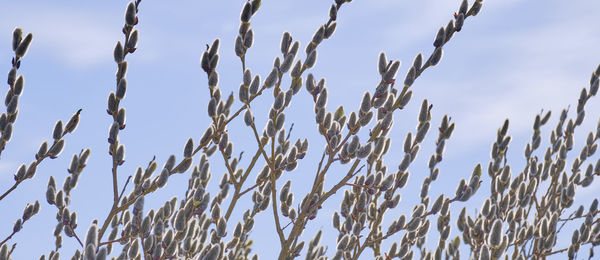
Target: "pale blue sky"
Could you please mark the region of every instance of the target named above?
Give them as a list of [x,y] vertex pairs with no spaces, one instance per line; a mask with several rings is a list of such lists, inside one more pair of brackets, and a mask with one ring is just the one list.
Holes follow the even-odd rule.
[[[443,115],[450,114],[457,127],[447,146],[439,180],[432,185],[431,197],[453,193],[460,178],[468,178],[474,166],[480,162],[487,166],[490,148],[498,128],[506,117],[511,119],[510,133],[513,137],[509,158],[515,172],[523,166],[522,151],[531,134],[533,119],[541,109],[551,109],[555,114],[541,136],[546,140],[560,110],[576,102],[580,89],[588,84],[590,75],[600,61],[599,1],[486,0],[478,17],[468,18],[464,27],[445,47],[444,57],[438,66],[428,69],[413,85],[414,94],[409,107],[396,113],[392,137],[395,145],[401,144],[407,131],[414,131],[418,109],[422,99],[427,98],[434,106],[432,124],[438,126]],[[34,180],[28,180],[1,202],[0,240],[9,234],[26,203],[40,200],[42,208],[11,241],[18,243],[14,259],[36,259],[54,248],[55,208],[46,203],[44,194],[49,176],[54,175],[61,187],[72,155],[89,146],[93,153],[72,196],[71,208],[79,213],[79,226],[76,231],[82,237],[94,218],[104,219],[112,203],[107,134],[111,120],[105,111],[108,92],[115,89],[112,50],[117,40],[122,40],[121,30],[126,1],[39,1],[1,1],[0,6],[0,67],[10,70],[11,32],[17,25],[34,34],[34,40],[20,70],[26,80],[14,134],[0,161],[0,190],[4,191],[13,184],[12,175],[21,163],[31,161],[41,142],[49,140],[56,119],[66,120],[79,108],[83,108],[80,125],[75,133],[66,137],[66,148],[58,159],[43,161]],[[161,166],[172,153],[180,158],[187,137],[198,140],[209,123],[206,116],[207,92],[206,77],[198,62],[205,45],[220,37],[219,85],[224,94],[237,91],[241,78],[241,65],[233,50],[243,1],[145,1],[141,3],[139,17],[140,38],[137,51],[129,56],[128,93],[122,104],[127,110],[127,127],[121,134],[121,141],[127,147],[126,162],[120,169],[120,186],[140,166],[144,166],[155,156]],[[311,71],[317,78],[326,77],[330,95],[328,111],[344,105],[347,111],[356,110],[364,90],[373,91],[379,76],[376,68],[378,52],[385,51],[389,59],[399,59],[404,63],[398,74],[402,80],[409,65],[419,51],[429,56],[435,32],[450,19],[461,1],[455,0],[418,1],[414,0],[356,0],[340,9],[336,33],[320,45],[317,64]],[[300,42],[302,51],[316,28],[326,21],[331,1],[316,0],[290,1],[263,0],[261,8],[252,20],[256,40],[247,55],[247,67],[265,77],[278,53],[281,34],[288,30]],[[295,122],[292,139],[308,137],[311,141],[308,153],[295,172],[283,176],[281,183],[290,178],[298,201],[314,176],[315,162],[322,152],[323,140],[318,136],[312,113],[312,100],[303,89],[287,111],[287,122]],[[435,131],[431,131],[411,169],[411,177],[399,209],[392,215],[411,211],[426,172],[426,163],[434,147]],[[270,211],[260,214],[252,236],[258,251],[267,259],[274,257],[277,240]],[[228,130],[235,145],[235,153],[247,151],[240,165],[245,167],[256,147],[251,131],[236,119]],[[146,196],[147,205],[160,205],[173,196],[183,196],[188,174],[172,176],[165,189]],[[335,200],[328,203],[305,232],[307,241],[319,227],[332,232],[330,215],[340,204]],[[583,142],[587,132],[593,130],[600,115],[600,102],[595,98],[588,104],[586,121],[578,131],[576,141]],[[483,185],[477,196],[466,204],[451,207],[454,212],[467,205],[471,214],[478,210],[483,195],[487,195],[490,187]],[[394,170],[400,160],[402,148],[395,146],[385,157],[389,168]],[[578,199],[585,202],[598,195],[599,184],[579,191]],[[61,255],[69,258],[78,243],[65,235]],[[221,158],[215,157],[212,170],[215,183],[224,171]],[[254,109],[259,128],[266,120],[268,105]],[[336,171],[341,175],[346,166],[333,168],[326,185],[333,183]],[[331,234],[322,241],[331,248],[336,244]],[[432,242],[438,235],[432,227]],[[260,102],[272,102],[264,96]]]

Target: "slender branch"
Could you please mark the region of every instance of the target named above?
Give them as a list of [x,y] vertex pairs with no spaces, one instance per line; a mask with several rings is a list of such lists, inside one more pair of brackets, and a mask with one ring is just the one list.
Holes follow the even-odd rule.
[[14,190],[18,187],[18,185],[25,179],[17,181],[16,181],[14,185],[0,196],[0,202],[3,199]]
[[[285,239],[281,225],[279,220],[279,216],[277,210],[278,209],[277,205],[276,192],[277,192],[275,184],[276,178],[275,180],[276,170],[274,164],[274,158],[269,159],[269,158],[265,152],[263,147],[254,122],[250,125],[253,131],[255,138],[257,142],[260,147],[260,151],[262,154],[270,169],[270,177],[272,189],[271,191],[272,197],[271,196],[273,207],[273,211],[276,228],[282,247],[285,243]],[[272,141],[272,155],[274,152],[273,148],[274,142],[274,138]]]
[[79,243],[82,248],[84,248],[84,246],[80,239],[77,235],[74,229],[73,231],[73,235],[76,239],[78,243]]
[[[11,72],[14,71],[15,78],[20,66],[20,60],[22,57],[16,53],[16,49],[13,49],[15,53],[11,61],[12,65]],[[6,145],[10,138],[10,137],[5,136],[5,129],[0,129],[2,135],[0,139],[0,155],[4,150]],[[8,84],[10,89],[9,93],[11,100],[14,92],[14,86],[16,82],[16,78],[11,79],[9,72]],[[8,113],[8,103],[6,103],[6,113],[8,120],[12,125],[16,120],[16,113]],[[30,32],[27,36],[32,37]],[[21,39],[17,40],[21,43]],[[14,30],[17,32],[17,29]],[[22,31],[19,32],[22,34]],[[30,37],[30,43],[31,39]]]
[[[289,235],[285,246],[280,253],[278,259],[284,259],[288,253],[289,247],[294,239],[295,240],[297,236],[298,238],[299,233],[304,227],[306,219],[311,208],[318,208],[324,201],[337,192],[340,188],[344,186],[346,182],[356,175],[356,174],[362,170],[363,166],[361,166],[357,171],[356,168],[361,161],[360,159],[356,159],[353,164],[344,178],[343,178],[327,192],[323,195],[310,207],[305,208],[307,209],[302,208],[299,215],[296,220]],[[329,163],[324,171],[326,173],[328,166],[332,163]]]
[[[112,208],[111,211],[105,220],[99,232],[100,239],[105,232],[113,216],[123,211],[131,206],[139,196],[144,196],[148,194],[153,192],[158,189],[158,185],[153,184],[150,188],[146,190],[141,194],[117,207]],[[229,123],[238,116],[239,116],[241,112],[248,108],[248,104],[244,104],[219,127],[205,142],[198,145],[193,151],[192,156],[196,155],[201,149],[207,147],[210,143],[213,138],[218,136]],[[256,97],[260,96],[267,87],[264,84],[255,96],[250,97],[249,102],[253,101]],[[173,169],[177,169],[183,163],[183,159],[175,168]],[[170,171],[169,174],[170,175],[174,174],[174,171]],[[246,192],[242,192],[242,194]]]
[[559,250],[558,250],[547,253],[544,253],[539,256],[543,258],[544,258],[551,255],[562,253],[568,250],[568,248],[564,248]]
[[[224,149],[221,149],[221,145],[219,145],[218,149],[220,152],[224,161],[226,168],[228,171],[230,178],[229,178],[231,183],[235,185],[237,185],[236,179],[235,178],[234,173],[231,166],[229,162],[229,158],[226,156],[225,151]],[[213,124],[217,126],[217,122],[216,118],[213,117]]]
[[132,177],[131,175],[127,178],[126,182],[123,187],[119,196],[118,197],[118,201],[121,201],[121,199],[124,193],[126,188]]
[[141,233],[139,236],[142,249],[142,251],[144,259],[148,259],[147,250],[149,249],[145,248],[145,246],[144,239]]
[[[117,168],[122,162],[118,161],[117,159],[118,140],[109,140],[109,152],[112,158],[112,167],[111,172],[112,178],[113,200],[113,204],[109,213],[101,229],[99,230],[98,239],[101,239],[105,232],[109,222],[111,221],[115,214],[115,210],[119,204],[120,198],[118,184],[118,177]],[[118,66],[116,76],[116,84],[118,89],[121,80],[124,78],[124,69],[122,65],[127,55],[136,50],[129,48],[129,41],[134,25],[125,23],[123,30],[125,37],[122,53],[121,61],[117,61]],[[113,122],[118,122],[118,113],[115,111],[108,111],[111,116],[112,114]],[[142,0],[135,0],[135,22],[137,25],[137,9],[141,1]],[[116,97],[115,106],[118,112],[120,99]]]
[[101,242],[98,244],[98,248],[99,247],[110,244],[117,242],[122,242],[120,241],[130,238],[127,236],[125,236],[114,240],[104,241],[106,242]]
[[[117,170],[118,164],[115,159],[115,156],[113,156],[112,170],[111,171],[112,177],[113,183],[112,181],[113,191],[113,203],[114,205],[118,204],[119,195],[118,191]],[[112,148],[113,154],[116,154],[116,148]]]
[[253,158],[250,164],[241,178],[237,185],[235,185],[235,190],[234,195],[227,210],[225,215],[225,219],[228,220],[231,215],[236,204],[239,198],[252,189],[257,186],[259,185],[257,184],[253,185],[252,187],[248,189],[243,192],[240,192],[242,186],[246,179],[249,175],[250,172],[253,168],[256,162],[261,155],[262,147],[259,146],[259,148]]
[[[26,177],[23,177],[23,178],[16,181],[15,184],[0,196],[0,201],[10,194],[13,191],[24,181],[28,179],[30,179]],[[36,167],[40,165],[44,160],[46,158],[51,156],[48,152],[47,152],[41,156],[36,156],[37,158],[35,162],[32,164],[36,166],[29,166],[32,167]],[[48,148],[48,151],[52,150],[57,145],[58,141],[62,139],[67,133],[63,133],[61,136],[61,139],[55,140],[50,148]],[[53,157],[51,157],[51,158],[55,158]]]
[[17,232],[13,231],[10,235],[0,242],[0,246],[2,246],[4,244],[14,236]]

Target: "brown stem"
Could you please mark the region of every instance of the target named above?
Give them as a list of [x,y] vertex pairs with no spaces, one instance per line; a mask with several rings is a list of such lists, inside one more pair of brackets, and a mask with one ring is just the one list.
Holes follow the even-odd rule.
[[558,250],[547,253],[544,253],[540,255],[542,258],[546,258],[544,257],[548,256],[561,253],[567,251],[568,249],[569,248],[564,248],[559,250]]
[[2,241],[0,242],[0,246],[2,246],[4,244],[13,237],[13,235],[17,233],[18,232],[13,231],[11,234]]
[[110,244],[117,242],[119,242],[125,239],[126,239],[130,238],[125,236],[114,240],[104,241],[106,242],[100,242],[98,245],[98,247]]
[[123,187],[119,196],[118,197],[118,201],[121,201],[121,199],[127,186],[130,181],[132,177],[130,176],[129,176],[126,181],[125,185]]
[[0,200],[2,200],[3,199],[15,189],[16,189],[18,185],[22,182],[22,180],[18,180],[20,181],[15,182],[15,184],[8,190],[0,196]]
[[82,248],[84,248],[84,246],[80,239],[77,235],[74,229],[73,231],[73,235],[76,239],[78,243],[79,243]]
[[[121,162],[117,162],[116,153],[118,145],[117,141],[113,142],[115,143],[110,144],[109,148],[112,159],[112,168],[111,173],[112,177],[113,199],[113,204],[109,213],[101,229],[100,228],[98,239],[101,239],[108,226],[108,224],[114,216],[114,211],[117,207],[120,199],[118,184],[117,168]],[[133,25],[125,25],[124,29],[125,39],[123,47],[123,61],[129,52],[128,45],[128,40],[133,29]],[[122,66],[118,63],[118,70],[116,74],[116,85],[118,85],[123,75],[122,71]],[[118,113],[112,113],[113,121],[116,122]],[[119,107],[120,100],[118,98],[116,102],[116,107]],[[136,4],[136,9],[139,4],[139,0]]]
[[253,185],[252,187],[248,189],[243,192],[240,192],[242,186],[259,157],[260,157],[262,148],[259,147],[250,164],[243,175],[238,183],[235,187],[235,190],[234,195],[227,210],[225,215],[225,219],[228,220],[231,215],[236,204],[239,198],[252,189],[257,186],[259,185],[257,184]]
[[[0,201],[3,199],[18,187],[18,185],[24,181],[28,179],[29,178],[23,178],[23,179],[16,181],[15,184],[0,196]],[[49,154],[47,153],[42,156],[38,157],[34,163],[35,167],[37,167],[43,160],[49,156]],[[50,148],[47,149],[50,150],[58,143],[58,140],[55,140]],[[65,132],[61,137],[61,138],[65,136],[66,134]]]
[[[285,239],[281,225],[279,220],[279,216],[277,212],[278,206],[277,208],[276,192],[277,192],[275,183],[276,179],[275,180],[276,170],[274,164],[274,158],[269,159],[269,158],[265,152],[260,139],[254,123],[250,125],[253,131],[255,138],[257,142],[260,147],[261,152],[270,169],[270,177],[272,189],[271,191],[272,197],[273,211],[276,229],[282,248],[285,243]],[[272,139],[272,158],[274,151],[274,139]]]
[[140,234],[139,238],[140,238],[142,250],[143,255],[144,259],[148,259],[147,253],[147,249],[145,247],[144,239],[142,235]]
[[[297,218],[291,231],[286,242],[285,246],[280,253],[278,259],[285,259],[288,253],[289,247],[293,241],[299,234],[299,233],[304,227],[307,215],[311,208],[301,209],[300,215]],[[326,200],[331,196],[337,192],[340,188],[344,186],[346,182],[357,174],[364,167],[360,167],[357,171],[356,169],[361,160],[356,159],[348,172],[345,177],[341,180],[318,200],[312,207],[319,207]],[[326,172],[328,165],[324,171]]]

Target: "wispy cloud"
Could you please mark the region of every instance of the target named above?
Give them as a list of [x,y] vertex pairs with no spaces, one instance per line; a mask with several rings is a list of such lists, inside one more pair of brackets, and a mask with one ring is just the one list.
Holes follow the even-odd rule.
[[7,25],[1,27],[3,35],[9,35],[13,28],[18,26],[23,28],[25,32],[34,32],[34,44],[31,51],[49,55],[53,58],[71,67],[87,66],[112,61],[112,49],[115,43],[115,39],[121,39],[120,25],[109,21],[101,22],[106,18],[101,11],[97,12],[90,10],[77,10],[53,7],[52,5],[44,5],[43,8],[33,8],[25,12],[6,12],[0,18],[1,23]]
[[[600,38],[594,34],[595,28],[587,23],[589,17],[577,17],[566,23],[558,24],[550,24],[540,27],[506,33],[496,36],[492,33],[483,41],[476,43],[477,47],[466,53],[457,64],[480,61],[484,54],[490,62],[481,66],[492,71],[476,70],[468,77],[449,87],[445,77],[431,80],[437,93],[438,106],[453,107],[457,121],[456,140],[462,144],[476,144],[495,136],[495,131],[502,123],[505,118],[510,118],[512,134],[530,134],[534,116],[542,109],[555,111],[555,117],[561,109],[575,104],[582,87],[587,86],[589,72],[595,68],[595,61],[589,61],[590,52],[596,51],[596,46]],[[546,39],[542,43],[539,39]]]
[[511,86],[509,82],[504,80],[497,83],[478,81],[466,89],[477,87],[487,87],[499,89],[503,91],[491,91],[484,95],[468,95],[456,97],[454,105],[459,104],[458,112],[457,129],[455,138],[459,143],[467,145],[481,143],[485,140],[491,141],[495,135],[495,131],[503,122],[506,117],[510,119],[510,130],[512,134],[529,134],[535,114],[543,110],[553,110],[557,112],[577,97],[578,88],[569,88],[570,81],[559,77],[536,79],[529,78],[525,75],[507,73],[504,77],[520,83]]
[[13,172],[11,172],[16,170],[17,163],[16,162],[8,161],[0,161],[0,174],[0,180],[4,183],[9,183],[14,181],[13,178]]
[[[431,2],[411,1],[407,2],[403,1],[397,1],[386,5],[372,5],[372,9],[378,8],[380,12],[393,12],[389,10],[395,10],[393,15],[388,15],[391,22],[387,22],[383,24],[385,27],[381,28],[382,42],[395,42],[393,49],[403,49],[426,40],[432,40],[439,27],[446,25],[449,20],[453,19],[452,15],[458,9],[460,1],[439,1]],[[523,0],[504,0],[500,1],[485,1],[482,13],[490,10],[495,12],[499,12],[516,4]]]

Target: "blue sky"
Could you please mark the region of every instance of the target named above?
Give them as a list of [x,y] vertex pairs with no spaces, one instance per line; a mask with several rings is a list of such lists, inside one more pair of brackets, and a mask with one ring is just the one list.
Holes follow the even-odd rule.
[[[425,97],[434,105],[432,124],[438,126],[444,113],[450,115],[457,127],[447,146],[439,180],[432,185],[431,197],[452,193],[460,178],[468,178],[474,166],[480,162],[487,166],[490,148],[498,128],[507,117],[511,120],[510,134],[513,138],[509,156],[513,169],[520,169],[524,163],[522,152],[532,133],[533,117],[542,110],[552,110],[555,114],[541,136],[546,140],[562,108],[575,105],[580,89],[588,84],[590,74],[600,62],[600,36],[597,29],[600,1],[487,0],[478,16],[468,19],[464,27],[444,48],[445,53],[440,64],[425,71],[413,86],[414,95],[409,106],[395,115],[395,129],[390,133],[395,145],[384,159],[392,170],[401,159],[401,144],[407,131],[414,131],[419,105]],[[112,50],[117,40],[122,40],[121,30],[126,1],[40,1],[1,1],[0,6],[0,65],[9,71],[11,52],[11,32],[17,26],[34,34],[34,40],[19,70],[27,79],[14,134],[0,161],[0,188],[3,192],[13,184],[12,175],[21,163],[30,163],[41,142],[49,140],[56,119],[66,121],[78,108],[83,108],[80,125],[74,134],[66,137],[66,148],[58,159],[45,161],[39,166],[36,177],[21,184],[19,189],[0,202],[1,215],[0,240],[7,236],[26,203],[41,200],[42,208],[11,241],[18,242],[14,259],[33,259],[52,250],[55,208],[46,203],[44,195],[49,176],[54,175],[59,185],[63,182],[72,154],[89,147],[93,153],[72,196],[71,208],[79,213],[79,226],[76,231],[82,237],[93,218],[104,219],[111,205],[110,157],[107,153],[107,131],[112,120],[105,112],[108,93],[115,89]],[[126,163],[119,168],[120,184],[140,166],[145,166],[155,155],[160,165],[173,153],[180,159],[186,138],[198,140],[209,123],[206,113],[207,95],[206,77],[198,62],[205,45],[220,37],[219,85],[224,94],[237,90],[242,77],[241,66],[233,48],[243,1],[145,1],[141,3],[138,28],[140,32],[138,51],[129,56],[128,93],[122,104],[127,110],[127,128],[121,133],[120,140],[127,147]],[[439,27],[446,24],[460,4],[457,0],[418,1],[356,0],[340,9],[336,33],[319,46],[317,65],[311,71],[317,78],[326,77],[329,94],[328,111],[344,104],[346,111],[357,110],[363,91],[373,91],[379,79],[376,66],[378,53],[385,50],[388,58],[403,61],[398,77],[402,79],[417,52],[427,55],[433,50],[432,41]],[[326,21],[331,1],[264,1],[252,21],[256,40],[247,55],[247,67],[265,77],[278,53],[281,34],[286,30],[305,47],[316,28]],[[297,201],[313,177],[317,160],[324,144],[315,127],[310,96],[303,89],[287,111],[287,122],[295,122],[292,139],[307,137],[310,141],[309,152],[295,172],[282,176],[281,184],[291,178]],[[415,202],[435,140],[433,130],[424,143],[417,159],[411,167],[411,177],[399,209],[392,214],[408,213]],[[253,237],[258,252],[264,253],[263,260],[272,258],[277,241],[270,211],[259,216]],[[250,131],[239,119],[228,128],[237,153],[247,151],[240,165],[245,166],[256,147]],[[173,196],[183,196],[188,176],[173,175],[165,189],[147,196],[148,205],[160,205]],[[318,228],[331,231],[330,216],[340,203],[334,200],[328,203],[305,232],[307,241]],[[583,142],[587,132],[594,130],[600,113],[597,97],[588,104],[586,121],[578,131],[575,142]],[[451,208],[457,212],[465,205],[474,214],[489,189],[485,184],[471,202]],[[600,187],[596,184],[578,191],[578,199],[587,204]],[[253,109],[259,128],[266,122],[267,104]],[[213,181],[217,182],[224,171],[221,158],[213,157]],[[70,258],[77,242],[64,236],[62,255]],[[335,237],[326,235],[324,243],[333,248]],[[325,184],[333,184],[335,174],[331,174]],[[331,169],[341,174],[346,166]],[[260,102],[272,103],[267,94]]]

